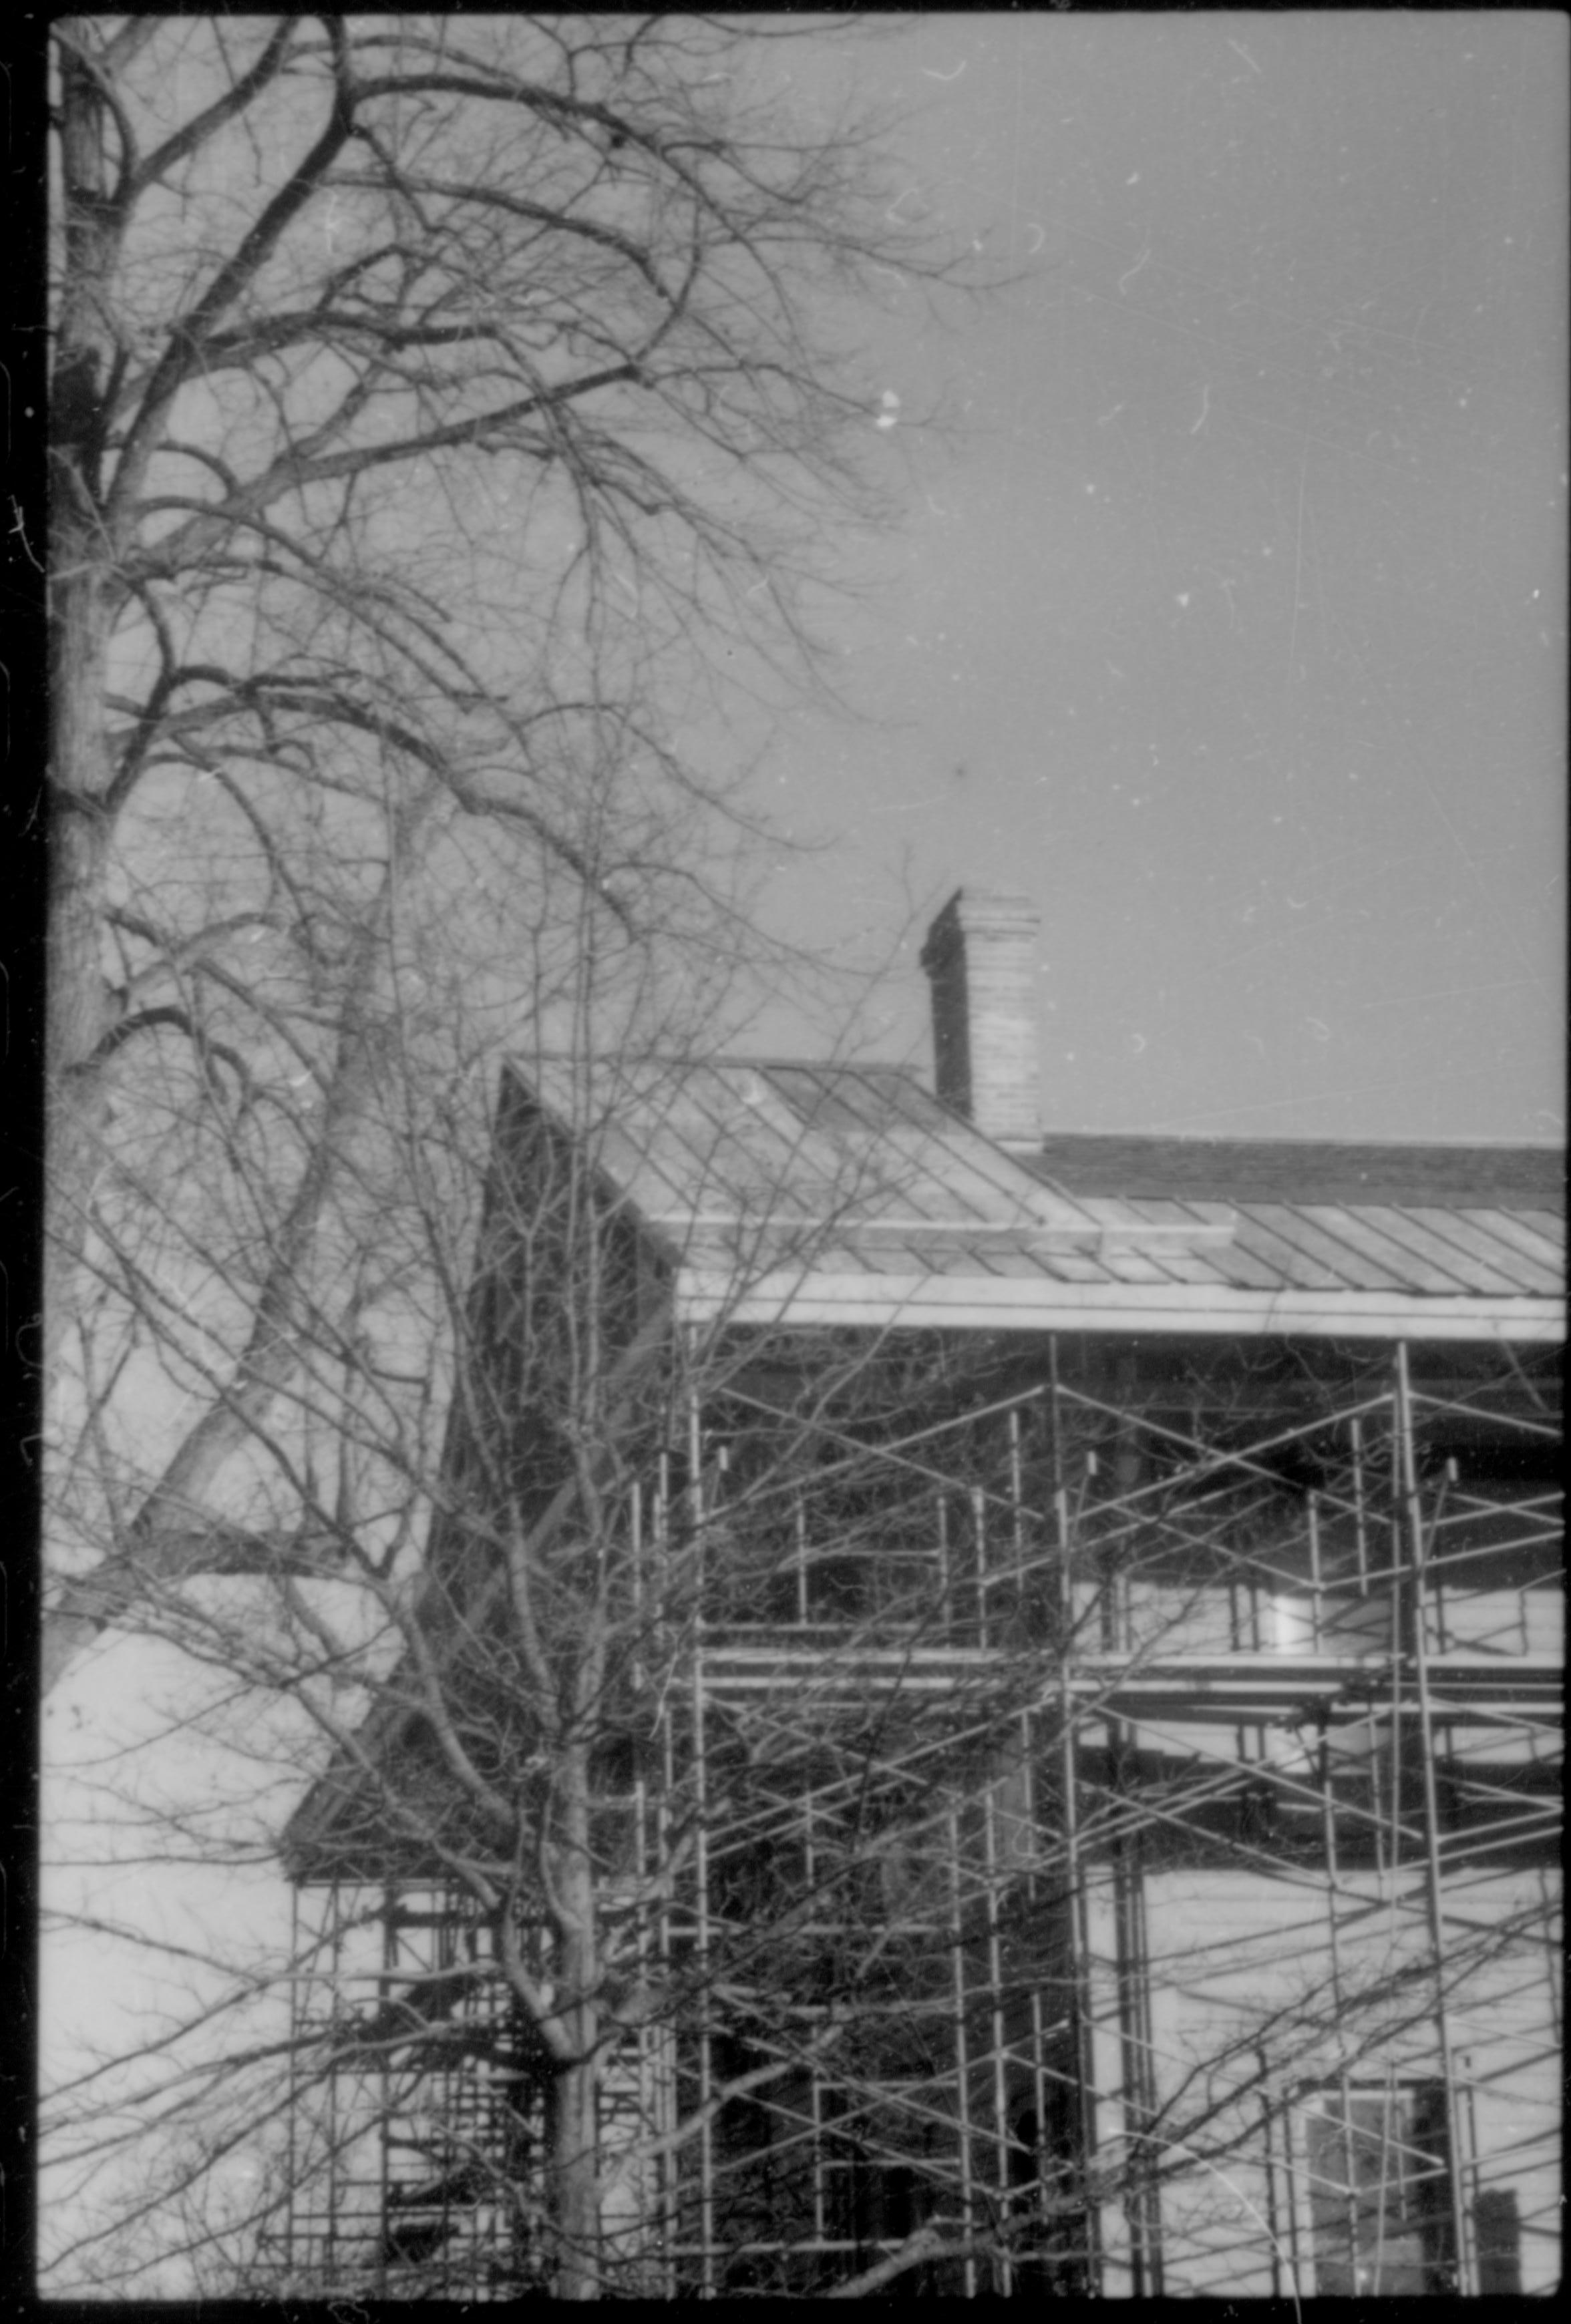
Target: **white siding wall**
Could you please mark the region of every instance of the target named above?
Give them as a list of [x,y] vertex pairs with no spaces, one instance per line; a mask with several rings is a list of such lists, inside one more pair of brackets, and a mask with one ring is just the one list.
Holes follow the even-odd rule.
[[[1428,1933],[1411,1886],[1394,1907],[1372,1877],[1345,1881],[1337,1937],[1343,1987],[1353,2004],[1337,2022],[1326,1901],[1314,1885],[1229,1870],[1160,1873],[1146,1882],[1146,1922],[1151,1957],[1152,2061],[1169,2167],[1187,2146],[1212,2148],[1243,2133],[1240,2150],[1193,2166],[1162,2194],[1166,2291],[1257,2296],[1271,2292],[1271,2186],[1265,2166],[1258,2089],[1234,2104],[1228,2097],[1257,2071],[1253,2040],[1263,2036],[1272,2055],[1269,2086],[1278,2105],[1296,2088],[1346,2070],[1365,2078],[1435,2072],[1435,2034],[1419,1987],[1395,2015],[1417,2017],[1402,2034],[1361,2031],[1356,1997],[1425,1960]],[[1523,2222],[1523,2290],[1545,2292],[1558,2277],[1560,2067],[1555,2038],[1559,2002],[1549,1987],[1558,1958],[1539,1945],[1507,1946],[1451,1997],[1451,2031],[1463,2090],[1463,2132],[1470,2195],[1482,2186],[1513,2190]],[[1098,2148],[1116,2153],[1132,2127],[1123,2107],[1112,1885],[1103,1875],[1093,1883],[1088,1918]],[[1467,1900],[1472,1923],[1507,1931],[1514,1916],[1542,1908],[1544,1875],[1520,1871],[1476,1882]],[[1109,2295],[1129,2292],[1128,2227],[1114,2206],[1102,2218]],[[1286,2186],[1279,2174],[1275,2190],[1280,2239],[1287,2245]]]

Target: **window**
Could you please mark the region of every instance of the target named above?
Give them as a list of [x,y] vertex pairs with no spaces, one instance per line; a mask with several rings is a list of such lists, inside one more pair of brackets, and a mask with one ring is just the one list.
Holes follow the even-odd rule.
[[1300,2111],[1308,2241],[1314,2263],[1314,2291],[1321,2296],[1392,2296],[1442,2293],[1455,2288],[1455,2249],[1445,2089],[1437,2080],[1407,2085],[1392,2082],[1378,2087],[1350,2085],[1307,2096]]

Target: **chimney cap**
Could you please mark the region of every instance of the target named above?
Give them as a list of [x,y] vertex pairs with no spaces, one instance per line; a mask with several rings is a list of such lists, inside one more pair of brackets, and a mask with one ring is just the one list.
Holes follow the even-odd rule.
[[964,885],[956,890],[931,922],[921,950],[920,964],[923,967],[970,931],[1038,933],[1040,922],[1040,909],[1030,897],[1018,891]]

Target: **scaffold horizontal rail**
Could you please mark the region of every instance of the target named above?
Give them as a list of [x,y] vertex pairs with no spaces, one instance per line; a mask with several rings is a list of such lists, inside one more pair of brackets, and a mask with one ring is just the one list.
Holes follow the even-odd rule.
[[[1208,1656],[1083,1654],[1048,1671],[1042,1683],[1043,1699],[1100,1706],[1113,1716],[1140,1717],[1143,1713],[1280,1717],[1303,1707],[1367,1716],[1372,1705],[1400,1700],[1406,1657],[1238,1652]],[[1019,1653],[979,1647],[892,1648],[849,1644],[836,1656],[777,1640],[771,1645],[705,1646],[695,1657],[695,1678],[712,1698],[808,1693],[819,1702],[859,1699],[869,1691],[954,1694],[992,1676],[1016,1691],[1022,1682]],[[1456,1723],[1491,1725],[1528,1716],[1548,1726],[1561,1721],[1563,1665],[1548,1655],[1499,1655],[1450,1652],[1428,1658],[1428,1688],[1437,1713]]]

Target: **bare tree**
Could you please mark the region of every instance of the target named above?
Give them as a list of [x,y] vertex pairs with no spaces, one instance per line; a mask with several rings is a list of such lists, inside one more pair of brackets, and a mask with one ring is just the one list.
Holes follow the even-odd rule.
[[97,1393],[75,1376],[77,1320],[119,1267],[151,1270],[165,1229],[138,1194],[178,1170],[204,1216],[204,1251],[231,1300],[197,1412],[140,1507],[124,1503],[49,1629],[50,1679],[151,1580],[322,1554],[291,1519],[263,1540],[214,1527],[213,1489],[295,1362],[299,1294],[321,1263],[364,1103],[399,945],[433,974],[434,932],[446,922],[448,991],[486,979],[497,1016],[534,1007],[533,954],[575,940],[590,895],[597,944],[728,940],[715,813],[739,815],[735,773],[688,741],[716,710],[813,678],[815,622],[834,570],[820,544],[888,506],[864,456],[876,439],[853,321],[882,264],[930,281],[946,263],[885,214],[875,139],[855,121],[793,109],[772,29],[701,19],[75,18],[55,27],[57,272],[53,301],[47,1373],[66,1425]]
[[[69,19],[56,27],[49,1094],[46,1363],[51,1400],[51,1526],[59,1584],[46,1629],[46,1684],[108,1628],[171,1638],[253,1703],[260,1689],[353,1751],[338,1693],[375,1676],[378,1637],[407,1680],[430,1649],[431,1599],[408,1570],[443,1493],[439,1415],[467,1379],[466,1299],[495,1054],[554,1039],[627,1053],[725,1010],[762,955],[742,917],[728,833],[747,835],[735,770],[688,741],[741,698],[756,713],[818,669],[815,622],[842,572],[822,547],[889,505],[867,464],[875,401],[855,351],[855,312],[883,266],[932,282],[952,270],[889,212],[872,132],[789,97],[772,31],[701,19]],[[317,1598],[347,1588],[347,1663],[319,1702],[303,1675],[333,1661]],[[596,1955],[572,1877],[559,1900],[559,1937],[587,1948],[573,1981],[593,2017]],[[587,1348],[574,1374],[587,1443],[605,1434],[603,1363]],[[562,2150],[588,2082],[559,2076]],[[568,2247],[578,2182],[566,2172],[557,2202]],[[550,2038],[592,2055],[589,2017]]]
[[[1348,1766],[1241,1773],[1221,1754],[1153,1771],[1107,1682],[1069,1679],[1141,1586],[1154,1658],[1222,1573],[1252,1590],[1276,1477],[1224,1431],[1131,1484],[1112,1390],[1053,1403],[1063,1430],[1034,1443],[1041,1388],[963,1348],[904,1336],[673,1333],[663,1272],[618,1204],[620,1102],[676,1106],[736,976],[757,970],[716,830],[742,803],[688,748],[713,706],[810,669],[822,520],[869,513],[870,384],[834,343],[875,265],[941,272],[891,223],[859,132],[792,123],[761,25],[589,19],[83,19],[59,28],[50,1354],[55,1381],[53,1674],[106,1628],[134,1628],[167,1691],[149,1716],[210,1752],[211,1797],[161,1796],[143,1754],[113,1760],[87,1849],[126,1877],[217,1862],[247,1878],[246,1911],[185,1950],[78,1887],[65,1918],[141,1939],[182,1985],[148,1989],[135,2037],[51,2094],[60,2282],[436,2291],[801,2288],[875,2292],[917,2267],[938,2287],[1077,2285],[1097,2214],[1115,2202],[1141,2236],[1164,2181],[1197,2169],[1221,2202],[1261,2097],[1322,2058],[1329,2003],[1319,1970],[1160,2089],[1133,2000],[1131,1856],[1183,1826],[1253,1864],[1271,1814],[1317,1818]],[[802,1203],[763,1177],[724,1261],[733,1290],[799,1263],[880,1185],[848,1164]],[[1127,2097],[1121,2144],[1087,2152],[1095,1915],[1106,1917]],[[1341,1966],[1334,2011],[1369,2042],[1433,2006],[1428,1963]],[[280,1823],[308,1785],[286,1842],[303,1910],[292,1941],[269,1924]],[[1530,1901],[1448,1974],[1539,1941]],[[576,1061],[561,1106],[531,1111],[558,1051]],[[494,1124],[497,1057],[522,1062]]]

